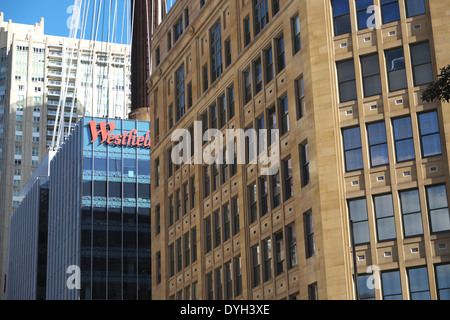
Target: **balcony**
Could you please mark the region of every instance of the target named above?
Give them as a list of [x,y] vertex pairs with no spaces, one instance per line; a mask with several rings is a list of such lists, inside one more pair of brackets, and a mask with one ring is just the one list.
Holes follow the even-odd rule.
[[49,97],[50,96],[60,96],[61,92],[60,91],[50,90],[48,92]]

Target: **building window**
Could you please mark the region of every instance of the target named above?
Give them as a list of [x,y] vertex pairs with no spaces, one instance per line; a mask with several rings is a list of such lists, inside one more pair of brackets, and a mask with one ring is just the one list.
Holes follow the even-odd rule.
[[292,29],[293,43],[293,53],[296,54],[301,48],[301,41],[300,26],[300,22],[299,15],[298,15],[292,19],[291,22]]
[[377,229],[378,241],[382,241],[391,240],[396,238],[394,214],[392,198],[392,194],[387,194],[373,197],[376,222]]
[[285,251],[283,239],[283,234],[281,230],[280,232],[274,234],[275,254],[275,275],[277,276],[284,272],[285,272]]
[[304,212],[303,218],[305,234],[305,248],[306,258],[309,258],[315,254],[315,244],[314,235],[313,218],[312,213],[313,212],[309,211],[305,213]]
[[220,215],[220,211],[218,210],[213,213],[214,231],[214,248],[215,248],[221,244],[221,228]]
[[439,129],[437,112],[435,111],[428,112],[419,114],[418,113],[419,130],[421,146],[422,153],[422,157],[428,157],[441,154],[442,153]]
[[356,88],[356,84],[354,68],[354,64],[353,60],[347,60],[345,61],[337,62],[338,84],[339,88],[340,102],[344,102],[354,100],[357,98]]
[[159,66],[160,62],[160,47],[157,47],[155,51],[155,62],[156,66]]
[[241,258],[242,257],[238,256],[233,259],[233,269],[234,273],[235,293],[235,297],[236,297],[242,294],[242,265]]
[[250,223],[252,223],[256,221],[258,217],[257,206],[257,200],[256,183],[254,183],[249,186],[248,187],[249,210]]
[[168,198],[169,204],[169,226],[173,225],[174,219],[174,213],[173,200],[173,196],[171,196]]
[[221,23],[219,22],[210,30],[211,38],[211,42],[210,40],[211,46],[210,48],[211,52],[211,84],[222,74],[222,52],[221,29]]
[[218,300],[222,300],[223,298],[223,290],[222,271],[222,267],[219,267],[214,270],[215,275],[215,299]]
[[254,288],[260,284],[260,248],[259,244],[255,245],[256,246],[251,247],[251,253],[252,273],[252,287]]
[[[271,133],[273,129],[274,130],[277,130],[277,119],[275,109],[275,107],[272,107],[268,109],[268,132]],[[268,145],[271,145],[272,143],[272,136],[270,133],[268,136]],[[274,141],[273,141],[274,143],[276,142]]]
[[259,189],[261,205],[261,216],[264,216],[269,211],[268,202],[268,188],[267,177],[265,176],[259,178],[259,185],[260,191]]
[[222,206],[222,210],[223,228],[223,240],[224,242],[228,240],[231,236],[231,221],[229,204],[227,204]]
[[301,183],[302,187],[306,186],[310,182],[309,165],[309,151],[308,144],[306,141],[305,143],[299,145],[300,156],[301,176]]
[[289,158],[282,161],[283,178],[284,184],[284,199],[285,201],[293,197],[294,193],[293,185],[292,166],[292,160],[293,159]]
[[235,100],[234,95],[234,87],[232,86],[228,88],[227,89],[227,101],[228,119],[230,120],[234,117],[235,113],[235,108],[234,104]]
[[161,282],[161,252],[157,252],[156,257],[156,261],[157,277],[157,284],[160,284]]
[[190,245],[189,232],[188,232],[183,236],[184,248],[184,267],[187,267],[190,263]]
[[407,18],[423,14],[425,14],[426,11],[425,8],[424,0],[405,0]]
[[317,282],[313,283],[308,285],[308,299],[311,300],[318,300],[318,293]]
[[262,68],[261,59],[259,58],[254,62],[253,69],[254,73],[255,89],[255,94],[256,94],[262,90],[263,79],[262,78]]
[[285,67],[285,56],[284,37],[282,36],[277,39],[276,40],[277,60],[277,73],[281,72]]
[[177,256],[176,260],[177,266],[177,272],[180,272],[182,268],[182,252],[181,237],[176,240],[176,246]]
[[387,144],[386,136],[385,123],[383,122],[379,122],[375,123],[369,124],[367,126],[369,145],[370,159],[372,168],[373,167],[382,165],[390,163],[389,162]]
[[217,102],[218,106],[219,118],[219,128],[223,128],[226,125],[227,121],[227,117],[226,112],[227,114],[227,108],[226,104],[225,95],[223,95],[219,97]]
[[381,272],[381,276],[382,290],[383,300],[402,300],[402,291],[401,287],[400,274],[398,270],[392,271]]
[[429,42],[422,42],[424,43],[415,44],[410,46],[413,73],[414,85],[418,86],[426,84],[433,82],[433,74],[429,44]]
[[187,85],[187,107],[188,109],[192,107],[193,102],[192,93],[192,84],[190,81]]
[[263,276],[263,280],[264,282],[269,280],[272,279],[272,255],[271,240],[272,239],[269,238],[262,240],[262,249],[264,265]]
[[280,8],[279,4],[279,0],[272,0],[272,16],[276,15],[278,12]]
[[176,221],[178,221],[181,217],[181,203],[180,194],[180,190],[176,190],[175,195],[176,213]]
[[369,229],[366,200],[364,197],[360,199],[348,200],[348,206],[350,221],[353,222],[353,232],[354,240],[356,245],[361,244],[370,243]]
[[268,4],[268,0],[255,0],[253,1],[254,7],[254,11],[255,29],[255,33],[254,31],[255,36],[267,25],[269,21]]
[[385,51],[387,69],[388,77],[389,90],[390,92],[407,88],[407,84],[405,66],[404,56],[403,49],[399,48],[400,49],[396,49]]
[[415,236],[423,234],[422,219],[420,203],[419,197],[419,193],[417,189],[411,190],[403,191],[399,192],[400,200],[400,205],[403,221],[403,226],[404,236],[407,237]]
[[218,115],[217,108],[216,104],[214,104],[209,107],[210,121],[210,128],[213,129],[217,129],[218,127]]
[[191,177],[190,180],[190,208],[193,209],[195,208],[195,193],[196,195],[195,188],[195,177]]
[[279,171],[278,173],[271,175],[270,178],[272,194],[271,201],[272,205],[272,209],[273,209],[279,206],[281,202],[281,197],[280,178]]
[[368,28],[367,22],[368,22],[371,16],[372,15],[366,11],[368,11],[368,7],[373,5],[373,0],[356,0],[356,6],[358,21],[358,29],[361,30]]
[[184,70],[184,66],[182,66],[176,71],[175,78],[175,93],[176,115],[176,121],[180,120],[180,119],[185,113],[185,83],[184,79],[185,75]]
[[204,187],[205,185],[204,192],[204,197],[208,197],[210,194],[210,177],[209,168],[208,166],[204,166],[203,168],[204,182]]
[[369,288],[370,287],[366,284],[374,277],[372,274],[365,274],[361,275],[358,275],[358,279],[359,299],[362,300],[375,300],[375,291],[374,286]]
[[303,77],[298,78],[300,79],[295,80],[295,88],[296,102],[297,116],[297,120],[298,120],[306,114],[305,94],[304,89],[304,84]]
[[243,21],[244,41],[244,47],[246,47],[251,41],[251,34],[250,25],[250,21],[249,17],[245,17]]
[[170,276],[173,276],[175,273],[175,258],[174,245],[173,242],[170,246],[169,244],[169,271]]
[[382,20],[383,24],[391,22],[400,20],[399,5],[398,0],[381,0],[381,6]]
[[231,201],[231,206],[233,221],[233,235],[235,235],[239,233],[240,226],[239,219],[239,213],[238,198],[232,198]]
[[440,300],[450,300],[450,264],[442,264],[440,265],[436,265],[435,267],[436,281],[437,286],[438,298]]
[[271,47],[264,51],[265,67],[265,80],[266,84],[270,82],[273,78],[274,77],[273,66],[273,56],[272,47]]
[[203,78],[203,92],[205,92],[208,88],[208,68],[206,63],[202,68]]
[[206,218],[205,218],[204,222],[205,232],[205,252],[207,253],[211,251],[212,247],[212,241],[211,220],[211,216],[210,216]]
[[407,269],[408,276],[408,280],[410,291],[410,300],[431,300],[429,287],[427,267],[426,267],[412,268]]
[[281,136],[289,132],[289,113],[287,96],[284,96],[284,97],[278,100],[279,114],[280,114],[281,122],[280,120],[281,126]]
[[251,80],[250,71],[248,70],[247,70],[243,72],[244,90],[244,105],[251,101],[251,97],[252,99]]
[[170,104],[168,108],[169,109],[168,111],[169,115],[168,117],[169,119],[168,118],[169,129],[171,129],[172,128],[174,124],[173,111],[173,104]]
[[213,287],[212,272],[210,272],[205,276],[206,280],[206,290],[207,300],[213,300],[214,298],[213,291]]
[[258,140],[258,155],[262,154],[267,152],[267,141],[266,137],[267,133],[265,129],[265,123],[264,112],[263,115],[260,117],[256,119],[256,125]]
[[426,187],[427,201],[428,210],[430,221],[431,232],[434,233],[439,232],[446,231],[450,230],[450,220],[448,206],[446,185],[439,185],[437,186],[432,186]]
[[224,270],[225,294],[225,298],[226,300],[230,300],[233,299],[233,294],[232,279],[232,275],[231,262],[228,262],[224,264]]
[[160,205],[158,204],[155,208],[155,219],[156,223],[155,230],[157,236],[160,232]]
[[196,229],[195,226],[192,230],[191,228],[191,240],[192,244],[191,257],[192,262],[195,262],[197,259],[197,238]]
[[183,206],[183,215],[187,214],[187,213],[189,210],[189,198],[188,187],[188,183],[185,183],[182,188],[183,188],[183,197],[184,201]]
[[351,31],[350,15],[349,6],[349,0],[332,0],[332,4],[334,21],[334,32],[335,36],[343,34],[350,33]]
[[174,42],[175,44],[177,41],[181,36],[183,32],[183,20],[180,16],[180,18],[175,24],[173,28]]
[[288,269],[290,269],[294,267],[298,264],[297,251],[297,244],[296,235],[295,224],[293,223],[287,226],[286,227],[286,235],[287,251]]
[[224,41],[225,51],[225,67],[228,67],[231,63],[232,59],[231,54],[231,42],[229,38]]
[[368,97],[376,95],[381,94],[382,90],[381,87],[380,72],[378,54],[375,54],[361,57],[361,63],[364,93],[364,97]]
[[157,188],[160,184],[160,166],[159,159],[158,157],[155,161],[156,180],[155,183],[156,181],[156,186]]
[[168,31],[167,36],[167,42],[168,52],[171,48],[172,46],[172,40],[171,33],[172,32]]
[[394,138],[396,157],[396,161],[399,162],[415,159],[414,143],[413,138],[411,122],[411,119],[408,115],[407,117],[399,118],[392,120],[394,132]]
[[215,161],[212,165],[213,175],[213,180],[212,178],[213,186],[213,191],[217,190],[219,186],[219,177],[220,179],[219,172],[219,167],[217,163]]
[[363,168],[362,150],[360,132],[360,127],[352,127],[354,128],[343,129],[343,136],[345,164],[346,170],[348,172],[358,170]]

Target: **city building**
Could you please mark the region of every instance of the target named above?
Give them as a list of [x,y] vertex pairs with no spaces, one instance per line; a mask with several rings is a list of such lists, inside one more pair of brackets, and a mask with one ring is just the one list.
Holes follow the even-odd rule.
[[10,230],[14,231],[10,233],[9,246],[9,251],[6,290],[6,300],[45,300],[46,291],[47,261],[48,204],[49,197],[48,180],[48,176],[42,176],[35,179],[27,195],[11,217],[10,226]]
[[[0,240],[1,248],[0,261],[1,283],[0,298],[4,293],[4,281],[8,243],[8,233],[9,219],[13,211],[19,204],[21,191],[47,153],[49,148],[61,142],[73,128],[78,118],[83,115],[126,119],[131,106],[130,79],[130,54],[131,49],[129,45],[54,36],[45,34],[44,29],[44,18],[34,25],[29,25],[14,23],[10,20],[6,21],[4,14],[0,12],[0,193],[1,221]],[[61,132],[58,141],[59,128],[63,128]]]
[[[7,298],[18,299],[35,298],[33,289],[36,282],[36,265],[41,266],[41,260],[35,261],[38,240],[33,230],[37,229],[37,221],[48,217],[45,228],[47,238],[45,247],[46,263],[44,298],[48,300],[113,300],[117,299],[132,300],[147,300],[151,298],[150,259],[150,187],[149,122],[103,118],[84,117],[80,119],[69,136],[50,160],[49,174],[44,185],[37,180],[11,217],[10,246],[7,279]],[[39,207],[34,204],[40,199],[35,194],[45,186],[48,212],[40,211],[38,216],[35,212]],[[79,288],[73,276],[79,275]]]
[[[448,1],[410,0],[227,0],[221,1],[179,0],[167,1],[164,13],[154,8],[151,17],[159,18],[150,36],[151,48],[151,77],[147,80],[152,142],[151,158],[152,164],[152,298],[160,299],[448,299],[450,274],[450,220],[448,208],[449,182],[449,113],[444,111],[448,103],[421,101],[421,91],[438,76],[439,68],[450,64]],[[208,152],[209,141],[187,153],[192,156],[187,163],[174,164],[172,158],[178,145],[178,128],[195,134],[195,121],[201,121],[203,133],[207,129],[278,129],[279,140],[254,149],[257,139],[251,138],[245,145],[246,164],[194,164],[195,156]],[[280,170],[276,174],[261,175],[262,162],[249,162],[278,150]],[[236,147],[228,155],[229,160],[244,156]],[[148,115],[135,109],[133,116],[138,119]]]

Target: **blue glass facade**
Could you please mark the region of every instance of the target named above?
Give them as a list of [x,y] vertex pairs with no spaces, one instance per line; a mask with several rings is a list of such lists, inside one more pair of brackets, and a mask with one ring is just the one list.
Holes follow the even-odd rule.
[[[150,151],[149,147],[131,145],[123,144],[108,143],[102,131],[94,142],[89,123],[95,121],[98,130],[102,129],[98,124],[106,121],[107,134],[125,136],[135,129],[137,137],[149,136],[150,126],[148,122],[97,118],[83,118],[78,123],[68,140],[57,153],[52,161],[51,181],[55,183],[55,190],[51,191],[50,202],[74,198],[74,215],[79,233],[72,237],[68,234],[69,241],[76,243],[75,248],[77,264],[81,272],[81,289],[78,298],[83,300],[98,299],[151,299],[150,254]],[[70,182],[71,187],[79,190],[69,190],[64,194],[65,184],[57,173],[75,175],[75,181]],[[59,229],[48,235],[54,240],[62,230]],[[62,253],[60,249],[52,254],[57,256]],[[58,212],[51,216],[56,221]],[[56,187],[58,183],[62,183],[61,188]]]

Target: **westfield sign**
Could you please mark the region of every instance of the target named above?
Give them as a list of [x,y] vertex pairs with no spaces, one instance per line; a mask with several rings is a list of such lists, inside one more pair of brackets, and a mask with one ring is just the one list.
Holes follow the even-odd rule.
[[[115,127],[115,122],[106,123],[105,121],[100,122],[97,124],[95,120],[88,122],[91,131],[92,139],[91,143],[97,140],[98,137],[101,136],[101,143],[105,143],[109,145],[123,146],[142,147],[150,147],[151,143],[150,134],[150,130],[143,136],[137,136],[137,130],[133,129],[128,132],[125,131],[123,134],[113,134]],[[110,127],[108,132],[107,127]]]

